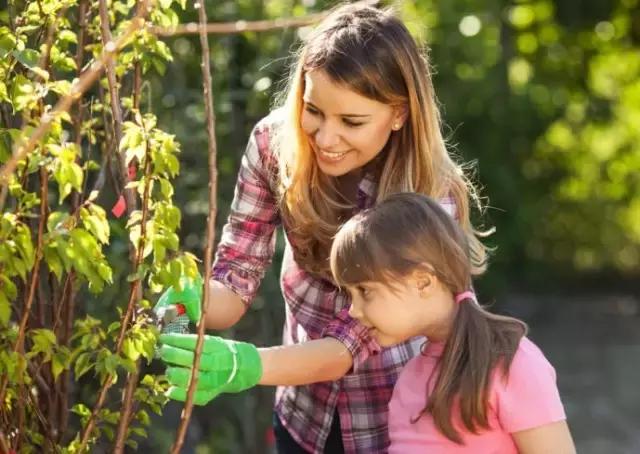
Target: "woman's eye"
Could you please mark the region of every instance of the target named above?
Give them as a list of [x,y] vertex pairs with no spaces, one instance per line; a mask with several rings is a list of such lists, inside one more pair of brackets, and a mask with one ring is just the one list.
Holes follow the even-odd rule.
[[355,128],[356,127],[362,126],[364,123],[359,122],[355,122],[345,118],[346,119],[343,119],[344,124],[348,126],[349,127]]
[[307,105],[306,104],[305,109],[306,111],[311,114],[315,116],[321,115],[320,114],[320,112],[316,109],[311,106]]
[[365,287],[359,287],[358,289],[361,296],[362,297],[367,297],[371,292],[371,290]]

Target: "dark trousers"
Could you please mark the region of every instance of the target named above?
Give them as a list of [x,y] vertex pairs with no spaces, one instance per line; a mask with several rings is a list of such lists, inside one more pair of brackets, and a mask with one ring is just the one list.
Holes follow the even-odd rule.
[[[277,454],[309,454],[309,452],[301,447],[291,436],[287,430],[282,424],[279,417],[274,412],[274,431]],[[335,412],[331,428],[325,445],[324,454],[344,454],[344,450],[338,413]]]

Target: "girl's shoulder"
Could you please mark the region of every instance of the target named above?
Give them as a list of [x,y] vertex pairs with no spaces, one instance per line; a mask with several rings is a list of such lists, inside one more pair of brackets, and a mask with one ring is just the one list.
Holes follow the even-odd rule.
[[556,380],[556,370],[539,347],[526,337],[523,337],[511,365],[507,377],[502,376],[502,368],[496,371],[492,384],[499,418],[503,428],[511,433],[536,427],[565,419],[565,414]]
[[533,368],[545,370],[553,374],[555,379],[555,369],[540,348],[526,336],[523,336],[520,342],[512,363],[510,369],[509,376],[525,372]]

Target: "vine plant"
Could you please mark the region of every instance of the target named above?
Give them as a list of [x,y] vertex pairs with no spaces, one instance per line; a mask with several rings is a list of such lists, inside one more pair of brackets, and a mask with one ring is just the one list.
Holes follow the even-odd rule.
[[[161,376],[141,373],[142,361],[152,361],[158,333],[154,326],[147,324],[144,312],[151,307],[154,295],[170,285],[180,286],[179,276],[198,274],[197,258],[180,250],[178,234],[181,212],[173,203],[173,179],[178,175],[180,146],[172,135],[160,129],[152,112],[145,111],[142,93],[143,78],[151,71],[162,72],[172,57],[167,45],[150,32],[147,26],[174,27],[178,21],[173,0],[150,3],[138,0],[14,0],[0,16],[0,162],[4,171],[0,175],[0,452],[88,452],[101,443],[112,443],[115,452],[123,452],[125,445],[135,446],[134,435],[145,437],[150,420],[148,409],[161,413],[166,383]],[[83,295],[99,295],[118,278],[115,261],[127,262],[127,291],[116,304],[121,318],[109,324],[88,314],[81,303]],[[130,246],[129,255],[107,259],[106,248],[124,238]],[[88,383],[97,388],[94,398],[81,399],[79,385]]]

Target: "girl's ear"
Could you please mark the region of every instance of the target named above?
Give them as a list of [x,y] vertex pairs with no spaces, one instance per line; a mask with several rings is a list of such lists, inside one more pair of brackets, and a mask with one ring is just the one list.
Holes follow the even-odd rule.
[[416,271],[412,277],[416,289],[422,297],[427,297],[431,295],[436,289],[437,284],[438,280],[436,276],[432,273],[428,271],[424,270]]

